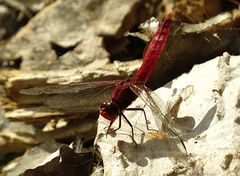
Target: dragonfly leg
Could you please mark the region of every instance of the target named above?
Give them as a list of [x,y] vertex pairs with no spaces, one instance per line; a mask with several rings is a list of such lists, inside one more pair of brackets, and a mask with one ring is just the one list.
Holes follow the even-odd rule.
[[117,128],[113,130],[111,130],[111,127],[114,121],[113,122],[111,121],[109,125],[107,130],[107,134],[113,133],[114,132],[121,128],[121,114],[119,117],[119,124],[118,128]]
[[147,130],[152,131],[159,131],[154,129],[149,128],[148,123],[147,117],[144,109],[142,108],[128,108],[124,110],[135,111],[142,111],[144,115],[146,125],[147,129]]
[[121,114],[126,121],[129,125],[131,127],[132,135],[132,140],[137,146],[137,144],[134,138],[134,132],[133,127],[131,123],[123,113],[121,113]]
[[119,124],[118,128],[114,129],[114,131],[112,132],[114,132],[121,128],[121,113],[119,116]]
[[113,123],[113,121],[111,121],[107,129],[106,136],[110,133],[111,130],[110,130]]

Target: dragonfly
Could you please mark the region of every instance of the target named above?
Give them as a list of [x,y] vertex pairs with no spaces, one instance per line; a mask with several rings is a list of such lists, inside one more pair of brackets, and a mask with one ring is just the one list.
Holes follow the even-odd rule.
[[[143,112],[146,123],[147,129],[149,129],[146,114],[143,108],[127,108],[138,96],[142,96],[142,91],[146,91],[145,85],[149,78],[160,55],[161,54],[169,36],[171,27],[171,22],[172,14],[169,14],[159,26],[151,41],[144,57],[143,62],[136,74],[132,79],[122,80],[103,81],[99,81],[80,83],[74,83],[67,85],[57,85],[29,88],[20,90],[20,93],[31,96],[38,96],[40,101],[52,108],[68,111],[70,106],[72,111],[87,111],[91,109],[99,109],[101,116],[110,121],[109,125],[107,129],[107,134],[112,133],[111,127],[117,118],[119,118],[119,126],[113,131],[115,131],[121,128],[121,120],[122,118],[127,122],[131,129],[132,141],[135,143],[133,126],[123,112],[126,110],[131,111],[139,111]],[[165,118],[161,118],[162,122],[166,127],[171,129],[169,122]],[[152,103],[146,103],[152,107]],[[103,99],[107,101],[102,102]]]

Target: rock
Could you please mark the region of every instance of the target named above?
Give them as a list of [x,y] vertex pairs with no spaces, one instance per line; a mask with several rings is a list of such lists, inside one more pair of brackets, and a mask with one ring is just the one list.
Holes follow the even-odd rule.
[[[109,122],[101,117],[99,119],[99,123],[97,135],[95,143],[102,156],[105,175],[203,175],[227,175],[231,174],[240,175],[239,168],[240,164],[239,157],[239,133],[240,127],[236,119],[239,118],[239,100],[240,74],[239,65],[240,63],[239,56],[231,56],[226,52],[223,55],[200,65],[195,65],[190,72],[182,75],[163,87],[154,92],[166,102],[170,102],[172,92],[183,88],[189,85],[193,85],[193,91],[190,96],[181,103],[177,117],[172,123],[184,141],[187,150],[187,154],[176,148],[169,147],[164,144],[164,136],[160,139],[153,138],[149,141],[146,134],[148,134],[142,113],[125,111],[125,114],[129,119],[134,127],[134,136],[139,146],[135,146],[131,139],[131,131],[129,125],[123,120],[122,127],[114,133],[106,136],[106,130],[103,128],[108,126]],[[151,112],[147,106],[145,109],[151,128],[157,128],[153,121]],[[144,107],[144,104],[138,98],[130,107]],[[113,126],[115,128],[119,125],[116,121]],[[175,146],[182,146],[178,144]]]
[[40,165],[49,155],[57,150],[60,146],[60,144],[53,141],[48,141],[40,145],[30,149],[26,151],[24,155],[15,159],[2,169],[2,173],[7,176],[14,176],[23,174],[25,170],[36,167],[36,165]]
[[[104,66],[109,60],[108,59],[109,54],[104,47],[104,40],[103,35],[107,36],[122,37],[124,32],[128,30],[138,22],[148,18],[146,17],[141,17],[135,18],[139,13],[139,9],[146,11],[146,9],[142,8],[144,5],[140,0],[128,1],[124,0],[120,1],[114,1],[105,0],[100,2],[95,0],[85,1],[74,0],[66,1],[59,0],[54,2],[42,10],[36,15],[14,36],[5,44],[0,45],[0,51],[3,53],[0,60],[7,61],[14,61],[20,58],[21,62],[21,69],[28,70],[39,70],[60,69],[64,69],[76,67],[84,67],[88,65],[100,65]],[[123,20],[125,23],[123,26]]]

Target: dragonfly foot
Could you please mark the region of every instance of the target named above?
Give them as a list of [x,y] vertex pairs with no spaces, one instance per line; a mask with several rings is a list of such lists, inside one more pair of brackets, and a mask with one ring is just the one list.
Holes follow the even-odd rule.
[[133,141],[134,147],[136,147],[136,149],[140,149],[141,147],[142,146],[135,141]]
[[119,129],[110,128],[112,127],[108,128],[110,127],[105,127],[105,130],[107,128],[106,134],[106,138],[108,134],[112,134],[117,130]]
[[138,147],[138,144],[135,140],[133,136],[132,137],[132,141],[136,147],[137,145]]

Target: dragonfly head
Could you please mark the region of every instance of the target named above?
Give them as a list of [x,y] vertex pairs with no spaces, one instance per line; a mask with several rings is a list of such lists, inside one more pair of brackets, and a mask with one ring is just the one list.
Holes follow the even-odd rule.
[[103,102],[100,107],[100,112],[101,116],[102,116],[107,119],[113,122],[114,121],[115,121],[120,112],[120,110],[118,106],[117,107],[116,103],[112,102]]

